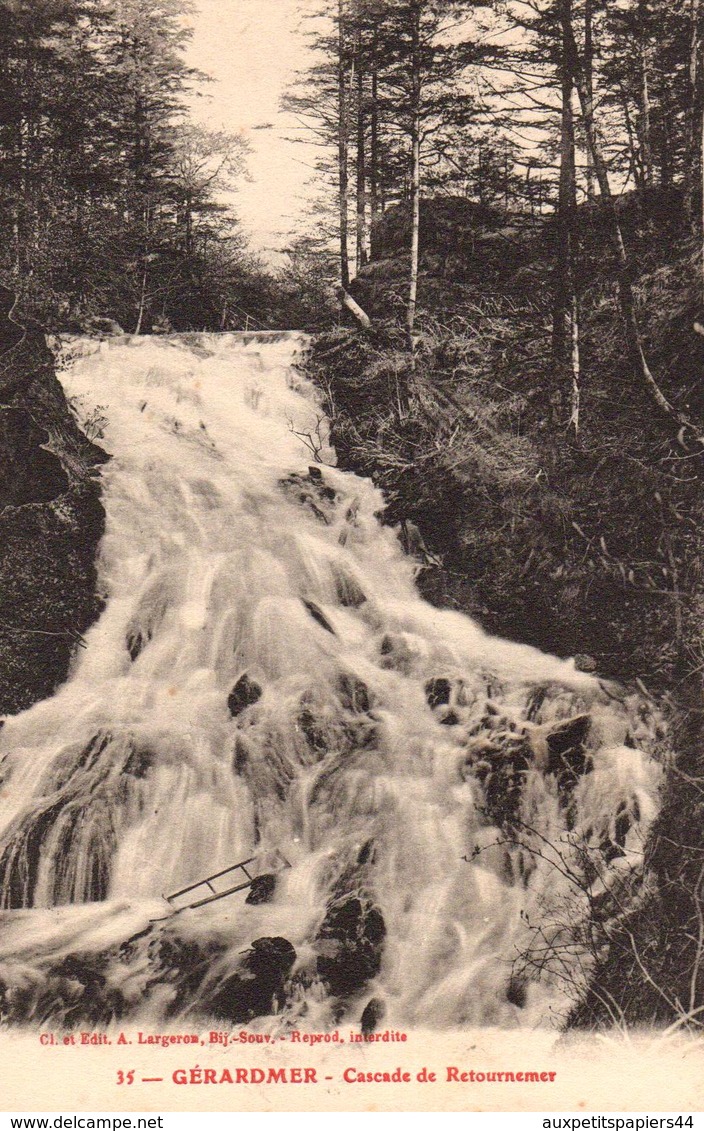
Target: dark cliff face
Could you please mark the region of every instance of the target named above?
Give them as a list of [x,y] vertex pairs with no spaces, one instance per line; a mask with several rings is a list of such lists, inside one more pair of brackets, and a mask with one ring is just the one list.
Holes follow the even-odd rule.
[[13,295],[0,287],[0,714],[15,713],[50,695],[66,677],[81,636],[100,613],[101,603],[96,593],[95,553],[104,529],[104,513],[100,501],[96,467],[108,457],[82,434],[72,415],[55,372],[54,360],[40,327],[19,324],[12,315]]

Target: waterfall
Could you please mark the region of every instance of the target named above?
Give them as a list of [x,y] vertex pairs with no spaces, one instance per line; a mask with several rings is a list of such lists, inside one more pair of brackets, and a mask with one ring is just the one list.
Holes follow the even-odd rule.
[[[414,587],[414,564],[378,516],[385,502],[371,482],[336,469],[319,400],[299,364],[307,343],[302,335],[196,335],[74,343],[60,377],[74,402],[107,418],[102,444],[112,457],[101,473],[106,529],[97,566],[105,610],[78,652],[69,679],[52,698],[7,721],[0,733],[1,1012],[12,1021],[57,1017],[66,1024],[129,1017],[220,1017],[265,1025],[332,1025],[343,1016],[430,1027],[539,1024],[569,1010],[594,964],[594,909],[616,916],[633,897],[660,781],[658,721],[645,704],[554,657],[489,636],[468,617],[425,604]],[[160,897],[253,856],[253,872],[272,878],[248,901],[248,889],[174,916]]]

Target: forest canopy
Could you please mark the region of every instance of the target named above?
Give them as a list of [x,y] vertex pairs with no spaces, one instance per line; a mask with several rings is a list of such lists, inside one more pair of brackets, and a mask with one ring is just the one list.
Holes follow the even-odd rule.
[[90,317],[109,316],[134,333],[162,328],[222,329],[241,324],[246,314],[238,309],[266,286],[259,267],[246,252],[244,236],[222,197],[245,171],[246,146],[241,136],[196,125],[189,116],[189,101],[208,79],[187,63],[189,0],[1,0],[0,7],[0,267],[3,280],[19,293],[21,308],[53,327],[83,326]]

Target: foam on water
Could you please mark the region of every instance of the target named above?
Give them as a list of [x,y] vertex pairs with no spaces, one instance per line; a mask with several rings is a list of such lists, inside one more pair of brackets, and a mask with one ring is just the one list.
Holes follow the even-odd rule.
[[[300,334],[265,338],[200,334],[191,340],[142,338],[75,344],[73,361],[61,375],[68,393],[85,406],[102,405],[108,422],[102,444],[113,457],[102,473],[107,525],[98,567],[106,605],[67,681],[53,698],[8,721],[1,734],[0,873],[6,938],[0,960],[6,981],[72,953],[99,952],[147,922],[160,895],[258,852],[279,848],[293,865],[280,878],[273,903],[248,907],[240,895],[180,917],[180,934],[227,944],[209,980],[225,977],[237,954],[255,938],[283,936],[296,947],[299,997],[311,1022],[325,1023],[326,986],[315,974],[321,923],[332,898],[357,895],[381,911],[386,932],[381,963],[372,984],[359,985],[344,1004],[352,1012],[375,992],[397,1023],[437,1026],[534,1023],[570,997],[555,967],[525,964],[540,916],[556,949],[569,923],[585,913],[594,885],[607,888],[640,867],[644,836],[656,811],[659,768],[650,755],[654,727],[646,712],[605,694],[597,680],[564,661],[488,636],[470,618],[425,604],[414,589],[414,566],[376,516],[384,502],[370,482],[336,470],[315,393],[294,362],[306,345]],[[568,882],[586,847],[604,858],[597,875]],[[233,711],[227,699],[244,674],[261,695]],[[590,957],[573,945],[573,979],[585,979]],[[154,990],[146,1009],[158,1015],[169,995]],[[553,736],[573,724],[576,736],[556,745]],[[522,993],[510,992],[521,960]],[[312,446],[324,462],[309,471]],[[198,1001],[184,999],[179,1008],[197,1011]]]

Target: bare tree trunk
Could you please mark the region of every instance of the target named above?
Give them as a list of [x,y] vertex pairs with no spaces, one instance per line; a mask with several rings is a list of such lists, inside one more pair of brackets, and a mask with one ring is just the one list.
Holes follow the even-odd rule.
[[349,149],[349,115],[346,76],[347,46],[345,32],[345,0],[338,0],[338,163],[339,209],[340,263],[340,274],[342,287],[347,290],[350,282],[349,269],[349,235],[348,202],[349,176],[348,171]]
[[367,263],[366,186],[366,159],[365,146],[366,142],[364,88],[364,71],[362,63],[361,30],[358,29],[356,40],[356,77],[357,111],[356,168],[356,263],[357,271]]
[[694,236],[697,234],[697,219],[694,213],[694,198],[700,150],[700,141],[699,137],[702,108],[702,51],[701,0],[690,0],[689,89],[685,120],[686,126],[686,150],[684,176],[684,208]]
[[417,298],[419,262],[420,194],[420,127],[421,81],[420,2],[416,0],[411,9],[411,40],[412,44],[411,65],[411,243],[409,293],[406,319],[407,341],[411,357],[411,368],[415,369],[415,339],[414,335]]
[[644,352],[637,319],[636,306],[631,277],[631,269],[624,243],[615,203],[611,190],[607,168],[595,126],[593,99],[590,98],[575,38],[567,0],[560,0],[566,62],[571,72],[578,94],[587,138],[607,220],[610,239],[618,270],[619,298],[634,375],[642,383],[652,400],[662,413],[685,429],[696,429],[691,421],[671,404],[662,392],[649,368]]
[[[555,364],[559,371],[564,367],[566,359],[571,301],[569,282],[570,272],[570,212],[573,193],[574,163],[574,127],[572,101],[573,83],[570,71],[563,58],[561,70],[561,112],[560,165],[557,218],[557,250],[554,287],[552,350]],[[572,0],[560,0],[570,19],[572,11]]]
[[672,123],[676,118],[678,112],[670,97],[669,86],[665,84],[661,95],[660,147],[659,153],[660,159],[660,178],[662,187],[667,188],[673,184],[673,150]]
[[[561,124],[560,171],[558,205],[558,247],[553,314],[553,356],[561,387],[565,378],[569,373],[570,395],[570,415],[568,427],[573,428],[576,437],[579,431],[580,393],[580,353],[578,305],[576,271],[578,248],[575,135],[573,102],[574,92],[574,80],[567,62],[567,48],[563,42],[561,70]],[[565,23],[572,21],[572,0],[560,0]]]
[[477,192],[480,204],[484,205],[486,201],[485,179],[484,174],[485,170],[484,159],[484,152],[483,147],[480,142],[478,149],[477,162]]
[[[647,0],[638,0],[639,32],[638,44],[640,77],[640,135],[645,187],[652,188],[653,178],[651,116],[649,80],[648,24]],[[593,95],[591,101],[593,106]]]
[[530,213],[532,221],[535,217],[534,197],[531,180],[532,168],[532,164],[529,158],[526,165],[525,186],[525,193]]
[[570,415],[567,427],[572,430],[576,440],[579,436],[580,426],[581,392],[581,361],[580,338],[580,320],[579,301],[576,285],[572,292],[571,327],[571,355],[570,359],[571,375]]
[[142,331],[143,321],[145,312],[147,291],[148,275],[148,261],[145,253],[144,259],[141,284],[140,299],[137,320],[134,331],[134,335],[139,335]]
[[145,204],[144,217],[145,231],[142,264],[142,273],[138,314],[134,334],[139,335],[142,331],[147,299],[148,287],[150,254],[151,236],[151,224],[152,214],[150,204],[148,200]]
[[[593,23],[593,0],[585,0],[584,19],[584,56],[585,78],[590,97],[593,103],[594,93],[594,76],[593,72],[594,56]],[[595,179],[592,156],[587,146],[586,173],[586,190],[588,202],[593,202],[596,196],[595,187]]]
[[375,32],[372,45],[371,68],[370,123],[370,173],[369,177],[370,199],[370,252],[373,259],[375,252],[374,241],[376,227],[380,213],[379,180],[379,105],[378,82],[377,40]]

